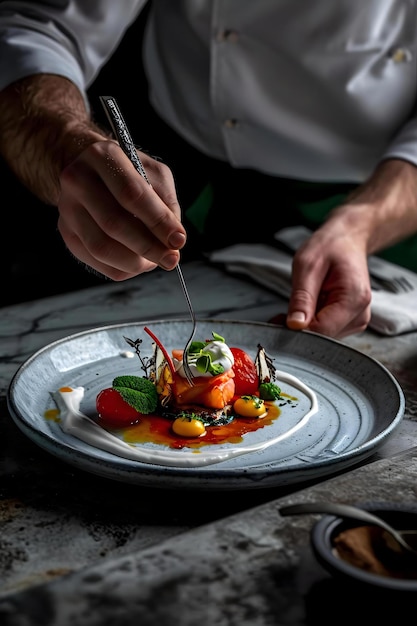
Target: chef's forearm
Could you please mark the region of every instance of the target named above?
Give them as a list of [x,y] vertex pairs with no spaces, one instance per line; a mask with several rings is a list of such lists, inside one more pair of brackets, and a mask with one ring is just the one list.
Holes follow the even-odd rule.
[[44,75],[40,74],[25,78],[8,87],[0,93],[0,154],[21,182],[34,194],[48,204],[56,205],[59,197],[59,175],[63,168],[69,163],[88,145],[106,136],[92,123],[82,95],[76,86],[65,78],[53,75]]
[[338,229],[346,228],[349,234],[355,233],[359,241],[362,241],[367,254],[372,254],[390,246],[417,232],[417,167],[409,162],[398,159],[391,159],[382,162],[367,182],[357,188],[351,195],[345,203],[330,214],[328,220],[329,224],[338,225]]

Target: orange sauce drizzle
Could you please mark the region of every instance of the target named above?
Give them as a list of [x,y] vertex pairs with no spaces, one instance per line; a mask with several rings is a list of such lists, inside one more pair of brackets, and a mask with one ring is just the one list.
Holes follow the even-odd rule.
[[140,422],[117,432],[125,442],[132,444],[151,442],[168,446],[175,449],[180,449],[186,447],[197,449],[207,445],[230,443],[236,444],[243,441],[243,435],[252,432],[269,425],[281,414],[281,410],[273,403],[267,403],[267,415],[262,418],[245,418],[237,416],[228,424],[219,426],[206,426],[206,434],[197,438],[187,438],[176,435],[172,430],[172,423],[169,419],[156,415],[141,415]]

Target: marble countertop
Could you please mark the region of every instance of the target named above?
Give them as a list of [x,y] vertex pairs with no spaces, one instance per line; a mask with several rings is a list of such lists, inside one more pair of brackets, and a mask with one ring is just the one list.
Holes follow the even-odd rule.
[[[300,602],[300,591],[293,586],[299,562],[298,549],[307,545],[308,520],[297,520],[298,535],[291,531],[291,521],[277,518],[277,502],[319,496],[329,499],[416,499],[411,475],[416,472],[414,448],[417,444],[417,332],[397,337],[381,337],[369,331],[343,340],[349,345],[383,363],[397,379],[407,396],[404,420],[389,440],[362,466],[314,484],[236,493],[190,493],[130,486],[77,470],[43,451],[21,433],[8,414],[6,396],[10,381],[20,365],[38,349],[73,333],[110,324],[161,319],[185,318],[188,312],[175,272],[157,271],[123,283],[112,283],[0,309],[0,361],[1,489],[0,518],[2,545],[0,564],[0,623],[5,624],[105,624],[104,613],[86,614],[88,604],[104,604],[107,594],[113,598],[110,623],[133,624],[142,611],[146,624],[169,624],[175,607],[190,601],[183,620],[177,616],[175,624],[237,624],[306,623],[304,618],[279,622],[277,614]],[[273,316],[286,310],[286,302],[267,290],[201,262],[184,263],[183,270],[198,317],[231,320],[267,321]],[[275,620],[255,603],[267,601],[258,587],[268,575],[265,594],[281,586],[286,597],[269,598],[268,603],[275,603]],[[219,589],[218,615],[205,615],[196,606],[197,598],[213,598]],[[175,594],[166,603],[165,616],[154,606],[162,588]],[[47,597],[49,615],[39,622],[38,606]],[[198,560],[197,577],[193,580],[190,556],[194,552]],[[75,593],[80,596],[79,610],[70,606],[70,596]],[[142,581],[135,601],[133,578]],[[226,607],[227,599],[236,603],[236,610]],[[244,570],[254,583],[243,582]],[[283,537],[287,538],[286,551],[281,552]],[[245,562],[245,549],[252,560]],[[271,560],[281,554],[274,566]],[[239,577],[233,570],[238,563]],[[155,619],[150,616],[153,604]],[[259,621],[252,617],[258,611]],[[117,587],[123,583],[124,593]]]

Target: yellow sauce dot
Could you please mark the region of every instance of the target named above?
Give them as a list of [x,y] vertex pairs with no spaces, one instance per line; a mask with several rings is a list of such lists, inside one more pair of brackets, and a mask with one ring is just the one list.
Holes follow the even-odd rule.
[[58,422],[60,421],[59,417],[60,413],[58,409],[49,409],[45,411],[44,416],[45,418],[49,420]]
[[266,414],[266,407],[263,401],[256,397],[248,396],[242,396],[235,401],[233,408],[234,412],[243,417],[260,417]]
[[179,417],[174,420],[172,425],[172,429],[175,434],[185,437],[198,437],[203,436],[206,432],[204,424],[200,420],[187,417]]
[[65,387],[61,387],[59,390],[59,392],[71,392],[74,390],[70,387],[66,386]]

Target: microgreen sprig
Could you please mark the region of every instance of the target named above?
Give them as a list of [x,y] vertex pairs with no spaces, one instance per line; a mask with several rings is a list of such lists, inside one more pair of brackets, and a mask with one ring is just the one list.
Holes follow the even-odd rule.
[[204,342],[200,341],[193,341],[190,345],[188,352],[188,358],[189,364],[195,366],[199,373],[203,374],[208,373],[212,374],[214,376],[224,373],[224,366],[219,363],[213,363],[213,355],[211,354],[209,346],[212,341],[225,343],[225,339],[221,336],[214,332],[212,332],[213,340],[208,340]]

